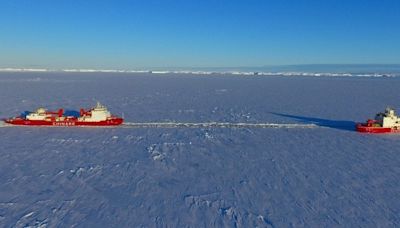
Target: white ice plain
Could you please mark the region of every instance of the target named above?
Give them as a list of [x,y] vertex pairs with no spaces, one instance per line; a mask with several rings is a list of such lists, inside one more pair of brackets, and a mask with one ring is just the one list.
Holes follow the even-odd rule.
[[400,111],[400,78],[320,77],[266,77],[174,75],[91,73],[51,73],[47,72],[15,73],[0,73],[0,117],[9,117],[42,106],[52,109],[63,108],[76,110],[93,106],[96,101],[101,101],[115,114],[123,114],[127,122],[229,123],[313,124],[317,127],[269,128],[201,126],[161,127],[78,128],[0,127],[0,227],[248,227],[328,227],[337,226],[360,227],[395,227],[400,225],[400,135],[365,135],[353,131],[354,122],[366,120],[389,105]]

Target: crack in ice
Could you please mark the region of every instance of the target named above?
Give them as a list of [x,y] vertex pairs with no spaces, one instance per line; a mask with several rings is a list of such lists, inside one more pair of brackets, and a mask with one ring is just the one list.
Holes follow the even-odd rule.
[[315,128],[319,126],[312,124],[299,124],[277,123],[239,123],[223,122],[219,122],[189,123],[167,122],[154,122],[142,123],[126,122],[121,126],[127,128]]

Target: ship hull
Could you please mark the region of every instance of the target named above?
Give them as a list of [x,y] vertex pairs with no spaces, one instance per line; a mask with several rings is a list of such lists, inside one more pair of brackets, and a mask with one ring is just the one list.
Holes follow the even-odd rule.
[[356,125],[356,131],[363,133],[384,134],[382,133],[400,133],[400,129],[395,128],[381,127],[366,126],[366,125],[360,123]]
[[8,119],[4,120],[5,123],[14,125],[23,126],[46,126],[65,127],[79,127],[77,126],[89,127],[94,126],[92,127],[99,126],[115,126],[120,125],[124,122],[122,118],[113,118],[108,120],[92,122],[75,120],[54,121],[38,120],[16,119]]

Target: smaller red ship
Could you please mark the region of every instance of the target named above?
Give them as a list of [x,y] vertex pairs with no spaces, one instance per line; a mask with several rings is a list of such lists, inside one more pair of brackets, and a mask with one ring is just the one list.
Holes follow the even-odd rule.
[[400,133],[400,118],[396,115],[394,110],[390,108],[386,108],[385,112],[376,114],[375,119],[370,119],[365,123],[360,123],[356,124],[356,129],[358,132],[367,133]]
[[121,125],[123,122],[123,118],[111,115],[107,108],[98,102],[96,107],[88,110],[80,109],[79,116],[66,115],[63,109],[59,109],[57,112],[47,111],[46,109],[42,108],[37,109],[36,112],[31,112],[24,116],[23,115],[7,119],[3,119],[5,123],[14,125],[37,126],[60,126],[64,127],[75,126],[112,126]]

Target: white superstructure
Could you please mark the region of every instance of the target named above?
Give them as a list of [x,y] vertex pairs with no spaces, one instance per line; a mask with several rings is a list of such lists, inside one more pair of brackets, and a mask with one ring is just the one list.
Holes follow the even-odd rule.
[[46,119],[47,116],[48,118],[48,114],[47,114],[45,109],[44,108],[40,108],[36,110],[36,112],[29,113],[26,117],[26,119],[31,120],[42,120]]
[[376,121],[383,127],[387,127],[389,128],[396,127],[400,128],[400,118],[396,115],[394,110],[390,108],[386,108],[385,112],[383,113],[378,113],[375,118]]
[[111,117],[111,113],[108,111],[106,107],[97,102],[97,103],[96,107],[90,110],[89,112],[82,116],[78,118],[79,121],[94,122],[102,121],[106,120]]

